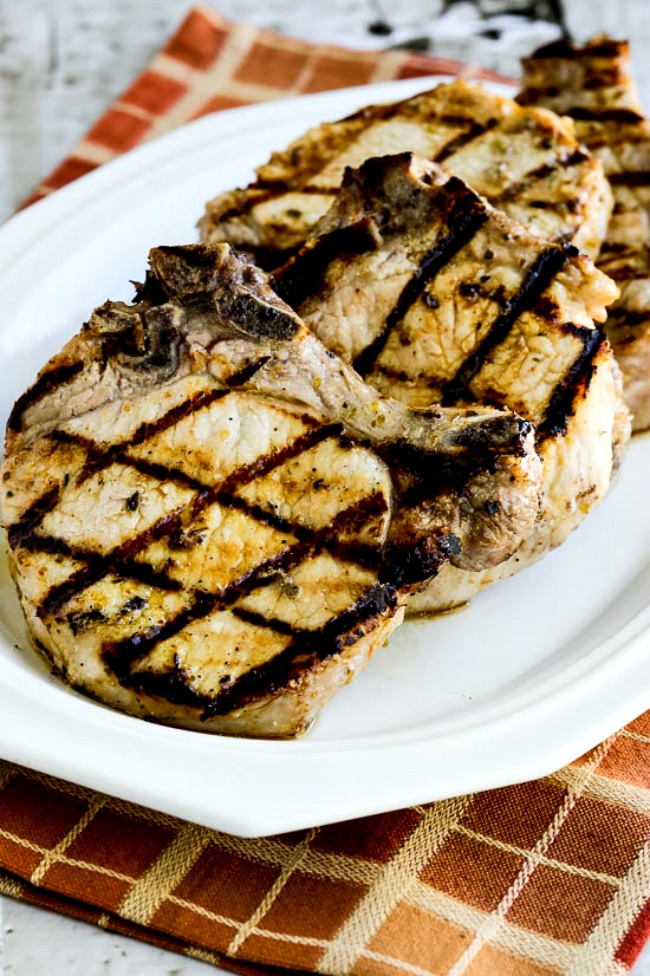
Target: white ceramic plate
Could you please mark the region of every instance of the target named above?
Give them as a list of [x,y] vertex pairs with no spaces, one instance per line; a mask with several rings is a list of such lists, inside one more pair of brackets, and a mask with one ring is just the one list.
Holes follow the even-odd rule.
[[[432,621],[406,623],[374,658],[366,672],[332,701],[311,733],[299,741],[269,742],[216,737],[151,725],[92,703],[58,683],[32,649],[4,562],[0,582],[0,756],[213,827],[244,835],[259,835],[345,819],[537,777],[562,766],[650,706],[650,521],[646,494],[650,476],[650,443],[643,437],[632,445],[621,475],[607,499],[563,548],[520,576],[482,594],[466,611]],[[44,362],[104,299],[131,299],[129,279],[142,277],[150,245],[195,241],[194,221],[215,192],[247,182],[253,167],[312,124],[349,113],[364,103],[404,97],[427,86],[421,79],[278,102],[207,117],[109,164],[11,220],[0,232],[0,284],[3,312],[0,328],[1,420]]]

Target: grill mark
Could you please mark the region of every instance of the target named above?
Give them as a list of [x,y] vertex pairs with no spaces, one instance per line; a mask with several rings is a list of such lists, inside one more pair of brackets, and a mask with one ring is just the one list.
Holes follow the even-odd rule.
[[[109,657],[114,655],[116,661],[122,657],[128,648],[136,649],[138,658],[151,650],[158,642],[176,634],[190,623],[207,615],[220,604],[225,609],[228,605],[267,582],[265,575],[275,568],[293,567],[293,563],[306,548],[308,544],[301,542],[287,548],[280,553],[259,564],[244,575],[215,593],[211,593],[198,589],[191,591],[191,603],[175,617],[143,634],[134,634],[120,642],[114,643],[110,642],[106,645],[110,650]],[[119,676],[119,666],[115,673]]]
[[611,256],[619,256],[634,253],[636,249],[632,244],[622,241],[615,241],[611,242],[606,242],[602,248],[602,253]]
[[537,428],[538,444],[551,437],[566,434],[568,421],[574,412],[576,399],[582,391],[586,393],[597,367],[594,360],[607,340],[604,332],[600,328],[591,329],[575,326],[565,325],[565,331],[569,331],[583,341],[583,349],[565,376],[555,388],[547,406],[544,418]]
[[295,568],[325,545],[328,537],[359,517],[359,507],[363,508],[368,499],[363,499],[337,515],[331,524],[315,532],[310,540],[297,542],[253,567],[240,577],[212,594],[198,589],[192,592],[191,601],[186,608],[165,623],[141,634],[134,634],[119,642],[106,642],[101,651],[107,664],[121,681],[128,679],[131,667],[137,660],[150,652],[158,643],[176,635],[191,623],[207,616],[216,609],[224,610],[256,589],[267,584],[274,573]]
[[[490,131],[497,126],[499,119],[493,118],[484,125],[473,121],[466,130],[450,140],[447,144],[440,149],[438,153],[434,156],[433,161],[437,163],[441,163],[459,151],[484,134]],[[465,126],[468,120],[464,118],[463,122]],[[442,119],[443,122],[448,120]]]
[[589,109],[582,107],[575,107],[567,109],[565,113],[574,119],[579,121],[614,122],[618,122],[622,124],[635,124],[644,121],[644,116],[638,112],[631,109],[618,108],[598,109]]
[[292,625],[278,618],[267,618],[263,614],[241,607],[233,607],[231,612],[234,616],[243,621],[252,625],[269,629],[279,634],[286,636],[294,637],[298,634],[302,633],[302,629],[293,627]]
[[626,265],[622,267],[608,267],[608,260],[615,260],[611,256],[603,255],[601,260],[600,255],[598,265],[601,270],[605,270],[609,277],[618,283],[639,279],[643,280],[647,278],[647,273],[641,272],[633,266]]
[[309,195],[317,195],[336,196],[340,190],[340,186],[317,186],[308,184],[299,188],[299,192]]
[[17,522],[9,526],[7,533],[9,545],[13,549],[26,545],[34,534],[36,529],[44,517],[55,508],[60,498],[60,485],[47,492],[33,503],[23,514]]
[[[137,680],[131,681],[131,686],[140,692],[163,699],[172,704],[195,708],[202,708],[210,700],[209,696],[201,693],[191,687],[189,675],[181,667],[175,667],[173,671],[163,673],[145,672],[137,675]],[[80,688],[81,693],[88,694],[85,688]]]
[[314,530],[309,527],[282,517],[256,504],[252,504],[240,497],[230,493],[219,491],[214,500],[222,506],[239,510],[258,521],[282,532],[293,535],[298,539],[305,541],[312,538]]
[[279,200],[283,195],[296,194],[334,196],[339,192],[339,186],[325,187],[319,187],[308,184],[302,187],[292,188],[286,181],[258,180],[248,187],[248,196],[239,203],[225,210],[217,215],[217,226],[223,222],[233,218],[239,219],[248,215],[258,206],[273,200]]
[[115,463],[122,463],[128,449],[141,444],[152,437],[165,431],[190,415],[208,407],[229,394],[229,389],[215,389],[207,391],[202,391],[173,408],[165,414],[153,421],[140,424],[129,438],[104,448],[91,439],[78,434],[60,429],[54,430],[50,435],[55,441],[72,444],[85,448],[87,452],[86,462],[77,482],[79,484]]
[[[218,490],[225,493],[230,493],[243,486],[258,477],[268,474],[274,469],[287,461],[295,458],[315,446],[332,437],[339,437],[342,432],[341,424],[329,424],[312,428],[282,448],[258,457],[255,461],[241,467],[227,476],[220,485]],[[303,420],[315,423],[312,419],[306,416]]]
[[[234,499],[233,491],[244,486],[256,477],[269,473],[276,467],[295,457],[331,436],[338,436],[341,432],[340,425],[328,425],[312,429],[283,448],[259,457],[252,464],[241,467],[229,475],[218,486],[210,486],[191,477],[181,470],[143,459],[132,457],[124,452],[124,444],[116,445],[105,452],[98,451],[94,465],[87,462],[80,480],[113,463],[123,464],[162,482],[168,481],[196,491],[198,495],[193,507],[195,516],[215,502],[240,508],[252,517],[282,531],[288,531],[298,536],[303,532],[302,527],[273,515],[258,506],[248,504],[242,499]],[[60,431],[64,438],[73,441],[78,445],[86,448],[90,456],[96,446],[90,439]],[[312,418],[305,414],[302,422],[313,423]],[[32,530],[37,526],[35,521]]]
[[[282,518],[233,494],[235,490],[330,437],[341,435],[340,425],[328,425],[316,428],[297,438],[283,449],[263,456],[250,465],[240,468],[219,484],[211,487],[184,476],[182,472],[172,469],[169,481],[176,477],[197,490],[197,496],[191,504],[191,521],[211,505],[217,503],[240,510],[254,519],[305,541],[314,540],[316,531]],[[151,574],[157,572],[145,564],[131,564],[130,558],[144,549],[153,541],[169,535],[178,525],[178,520],[188,506],[184,506],[164,516],[146,531],[127,540],[107,554],[101,554],[68,545],[61,540],[59,544],[69,546],[65,554],[78,561],[86,561],[87,565],[64,582],[50,589],[41,602],[36,613],[41,617],[53,614],[72,598],[110,572],[147,581],[153,581]],[[37,552],[41,541],[49,537],[33,535],[41,516],[39,509],[29,523],[18,523],[10,528],[15,530],[16,544],[26,546],[26,539],[31,540],[28,547]],[[165,480],[171,472],[166,467],[126,457],[121,462]],[[350,561],[355,561],[355,548],[341,545],[342,557]],[[169,589],[176,589],[176,583],[164,574],[159,574],[160,583]],[[357,547],[360,564],[366,566],[369,554],[365,547]],[[327,530],[334,533],[338,522],[335,518]],[[49,495],[45,497],[45,504],[50,504]],[[366,505],[363,518],[368,518]],[[149,572],[148,580],[142,576]]]
[[639,170],[612,174],[607,177],[613,186],[621,185],[628,186],[650,186],[650,171],[646,171]]
[[[302,185],[292,186],[288,181],[280,180],[275,181],[271,180],[257,180],[252,186],[252,188],[263,191],[268,192],[268,198],[279,198],[284,195],[293,194],[319,195],[332,196],[337,195],[340,189],[340,186],[319,186],[308,183]],[[318,176],[322,170],[312,172],[311,176]]]
[[502,314],[498,316],[476,350],[467,357],[454,378],[446,382],[442,387],[442,405],[450,405],[468,394],[470,383],[480,370],[490,353],[503,341],[518,318],[533,305],[551,283],[564,265],[568,258],[578,254],[577,249],[569,245],[548,248],[540,254],[529,271],[518,292],[508,300],[508,305]]
[[381,561],[382,553],[381,545],[359,544],[332,539],[325,542],[325,547],[338,562],[347,562],[359,567],[372,571],[378,570]]
[[153,421],[142,423],[128,440],[116,446],[124,450],[130,447],[139,445],[153,436],[166,430],[175,425],[186,417],[210,406],[214,403],[228,395],[230,391],[226,389],[215,389],[207,391],[202,391],[172,409],[165,414]]
[[[37,610],[37,616],[42,617],[55,613],[72,598],[110,573],[137,580],[146,584],[174,591],[182,590],[182,585],[163,572],[156,570],[147,563],[135,562],[129,557],[141,551],[152,542],[170,535],[179,527],[179,517],[185,509],[178,509],[138,536],[133,537],[107,554],[73,546],[61,539],[50,536],[33,535],[28,539],[21,542],[21,547],[31,551],[62,555],[87,564],[62,583],[50,589],[41,602]],[[192,515],[195,519],[203,510],[216,502],[225,506],[238,509],[256,520],[302,540],[312,539],[313,530],[290,522],[232,495],[205,488],[204,493],[194,500]]]
[[249,381],[258,371],[270,361],[271,356],[265,355],[253,363],[246,365],[229,377],[226,382],[229,388],[235,388],[243,385]]
[[[376,587],[376,591],[366,593],[353,609],[358,608],[356,633],[350,642],[341,640],[349,621],[342,614],[319,630],[302,632],[290,645],[271,660],[244,674],[213,696],[199,692],[191,687],[189,677],[176,662],[173,672],[161,673],[142,672],[129,677],[129,687],[173,703],[204,709],[201,718],[204,722],[220,714],[225,714],[234,708],[281,690],[289,681],[298,679],[319,660],[324,660],[364,634],[358,629],[375,615],[395,612],[395,600],[385,592],[389,589]],[[284,622],[263,618],[257,620],[257,615],[251,614],[248,622],[285,632]],[[236,607],[232,612],[244,620],[250,615],[247,611],[240,613]]]
[[17,399],[10,413],[7,424],[9,430],[19,432],[22,428],[22,418],[27,409],[39,400],[59,387],[68,383],[82,372],[84,366],[82,362],[77,362],[72,364],[59,366],[44,373],[36,380],[34,384]]
[[626,76],[619,66],[612,66],[614,67],[604,69],[592,70],[588,73],[582,85],[583,89],[587,91],[598,90],[610,87],[618,87],[626,84]]
[[317,238],[283,267],[278,274],[271,276],[271,285],[279,296],[297,310],[307,298],[316,292],[320,281],[331,262],[345,254],[350,255],[360,255],[377,249],[378,241],[374,222],[366,217],[354,224],[336,229]]
[[[52,436],[59,440],[66,441],[86,449],[91,460],[87,461],[78,482],[116,463],[133,468],[160,481],[170,481],[200,492],[219,492],[226,494],[248,483],[256,477],[268,473],[278,466],[332,436],[340,436],[342,429],[339,424],[314,427],[284,447],[260,456],[251,464],[241,466],[225,478],[218,487],[208,485],[188,475],[180,469],[129,455],[126,450],[138,441],[131,440],[122,442],[103,450],[91,439],[64,431],[54,431]],[[308,426],[317,423],[308,414],[298,418]]]
[[394,614],[397,607],[397,599],[393,587],[389,584],[373,584],[352,606],[313,631],[303,631],[295,637],[291,644],[270,661],[251,669],[209,701],[201,717],[205,721],[217,716],[226,714],[233,709],[280,690],[290,682],[296,680],[316,663],[325,660],[355,643],[367,630],[365,625],[375,618]]
[[519,180],[504,189],[502,193],[492,199],[495,204],[500,201],[506,201],[517,196],[527,189],[530,185],[543,180],[554,173],[559,168],[568,168],[579,165],[589,159],[589,155],[581,150],[577,150],[564,159],[558,158],[552,163],[545,163],[529,171]]
[[[64,556],[78,562],[85,562],[89,564],[77,571],[74,576],[81,576],[93,567],[99,568],[99,561],[109,558],[96,551],[71,545],[63,539],[55,536],[38,535],[30,538],[20,547],[28,551]],[[158,571],[148,564],[136,562],[128,557],[118,564],[120,576],[136,580],[145,584],[172,591],[179,591],[182,585],[162,571]],[[49,599],[51,595],[56,606],[56,598],[50,590],[45,599]],[[71,582],[71,577],[59,586],[63,588]],[[113,568],[109,566],[97,579]]]
[[[147,565],[134,562],[134,557],[151,544],[175,529],[184,507],[163,516],[145,531],[128,539],[108,553],[102,554],[76,547],[60,540],[61,546],[68,546],[68,550],[65,554],[75,560],[86,561],[87,565],[76,572],[62,583],[53,586],[43,598],[37,609],[37,615],[41,618],[54,614],[67,602],[111,572],[128,577],[133,573],[137,579],[142,573],[152,579],[151,573],[168,589],[177,589],[175,581]],[[38,551],[37,544],[41,537],[34,536],[34,543],[28,547],[33,551]]]
[[146,476],[162,481],[170,482],[200,493],[210,490],[210,486],[188,475],[180,469],[124,454],[114,457],[114,462],[131,468]]
[[217,214],[216,218],[209,215],[212,224],[216,220],[217,227],[222,223],[233,218],[238,219],[248,215],[254,207],[271,199],[276,195],[273,191],[267,191],[253,183],[245,192],[247,196],[243,200]]
[[[117,560],[105,560],[100,557],[93,560],[62,583],[52,588],[41,602],[37,609],[37,616],[42,619],[57,613],[76,596],[105,577],[108,573],[113,572],[123,578],[128,579],[171,592],[180,592],[182,588],[181,584],[163,572],[154,569],[146,563],[139,563],[131,559]],[[72,558],[78,558],[73,550],[71,554]]]
[[[462,197],[453,204],[446,218],[448,229],[442,240],[439,239],[423,258],[419,266],[404,287],[394,307],[386,318],[383,328],[375,338],[354,360],[353,368],[364,377],[371,369],[384,348],[393,329],[404,317],[410,308],[431,281],[474,236],[487,218],[487,212],[484,205],[473,195]],[[446,185],[453,191],[452,180]]]

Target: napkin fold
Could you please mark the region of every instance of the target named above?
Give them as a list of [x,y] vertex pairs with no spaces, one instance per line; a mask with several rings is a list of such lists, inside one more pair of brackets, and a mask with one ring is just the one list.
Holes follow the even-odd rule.
[[[0,761],[0,892],[252,976],[265,976],[283,970],[361,976],[620,976],[628,972],[650,932],[650,713],[646,713],[575,763],[541,780],[277,837],[244,839],[217,832],[8,763]],[[454,62],[401,51],[359,52],[307,43],[243,24],[229,23],[208,7],[194,8],[170,41],[24,205],[34,202],[141,142],[206,113],[281,96],[400,78],[445,74],[495,80],[499,76]]]

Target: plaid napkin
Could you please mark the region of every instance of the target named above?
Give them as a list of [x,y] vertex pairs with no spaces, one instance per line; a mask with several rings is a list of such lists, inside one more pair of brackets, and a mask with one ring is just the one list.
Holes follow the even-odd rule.
[[[0,890],[6,894],[253,976],[272,973],[274,967],[327,974],[435,976],[620,976],[628,972],[650,931],[650,713],[645,714],[575,763],[542,780],[335,825],[269,838],[243,839],[213,831],[0,761]],[[469,73],[465,65],[402,52],[362,53],[316,46],[241,24],[229,24],[208,8],[195,9],[151,65],[92,128],[83,141],[34,193],[32,202],[143,141],[204,113],[288,94],[419,75]],[[496,77],[474,70],[473,77]]]

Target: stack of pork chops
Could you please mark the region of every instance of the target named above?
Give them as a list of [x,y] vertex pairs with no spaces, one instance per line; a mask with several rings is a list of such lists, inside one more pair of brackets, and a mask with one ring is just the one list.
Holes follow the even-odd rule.
[[639,429],[650,423],[650,265],[648,253],[650,138],[627,71],[627,45],[599,39],[578,50],[565,44],[542,50],[525,62],[525,87],[516,102],[459,81],[393,105],[371,106],[344,120],[319,126],[269,159],[251,185],[211,200],[201,221],[203,244],[155,248],[132,305],[107,301],[49,363],[15,406],[8,423],[2,490],[12,570],[31,632],[66,682],[130,714],[188,728],[238,735],[284,737],[304,732],[329,697],[363,667],[408,613],[433,613],[463,604],[479,590],[523,568],[563,541],[605,494],[629,439],[632,409]]

